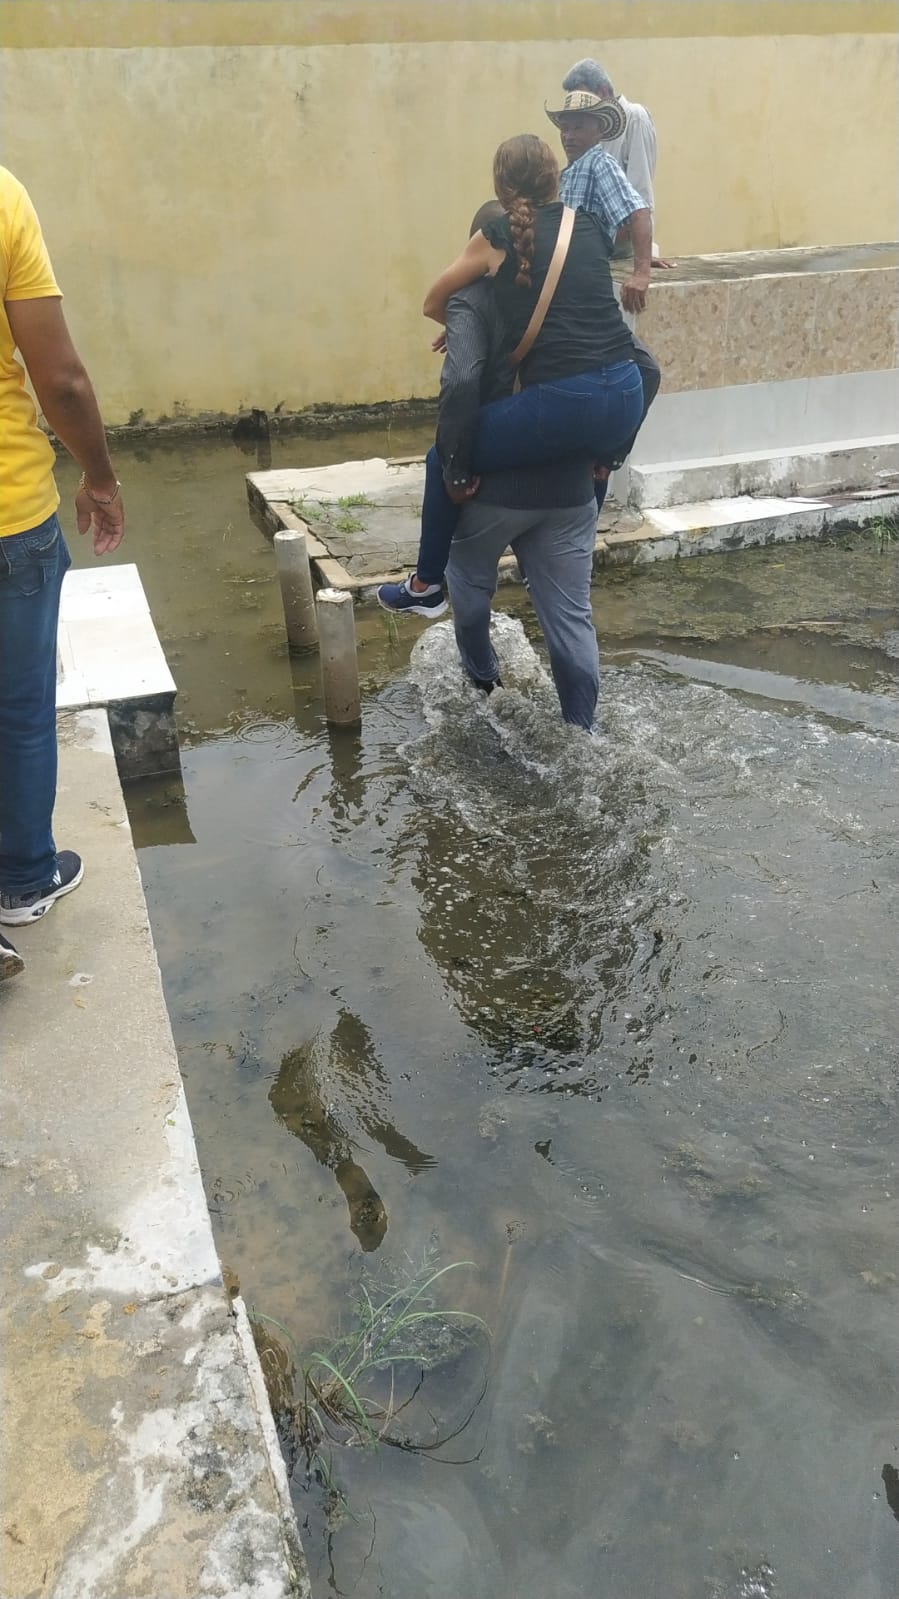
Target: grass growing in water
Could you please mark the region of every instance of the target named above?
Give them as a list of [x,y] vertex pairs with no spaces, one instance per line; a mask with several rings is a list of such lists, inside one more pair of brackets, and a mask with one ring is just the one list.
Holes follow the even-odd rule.
[[484,1320],[470,1312],[437,1307],[434,1290],[451,1273],[474,1265],[466,1260],[435,1269],[432,1255],[426,1255],[422,1267],[404,1273],[399,1281],[375,1294],[361,1281],[353,1304],[351,1329],[322,1349],[301,1353],[288,1329],[275,1319],[255,1311],[253,1321],[278,1330],[292,1361],[292,1370],[286,1372],[263,1332],[257,1340],[273,1403],[305,1456],[307,1475],[314,1475],[334,1494],[333,1455],[335,1446],[373,1448],[383,1445],[421,1454],[435,1453],[459,1435],[468,1424],[486,1389],[486,1381],[462,1423],[443,1429],[430,1412],[425,1411],[434,1427],[427,1436],[415,1431],[404,1417],[419,1395],[427,1373],[451,1360],[474,1342],[489,1337]]
[[[304,495],[290,501],[292,510],[310,525],[317,521],[331,524],[337,532],[348,535],[364,531],[364,523],[352,513],[355,509],[370,507],[374,504],[367,495],[361,493],[339,498],[334,502],[322,503],[314,501],[307,503]],[[329,507],[333,507],[343,514],[331,516]]]
[[868,531],[874,538],[878,546],[878,554],[883,555],[899,538],[899,523],[894,519],[881,517],[869,524]]

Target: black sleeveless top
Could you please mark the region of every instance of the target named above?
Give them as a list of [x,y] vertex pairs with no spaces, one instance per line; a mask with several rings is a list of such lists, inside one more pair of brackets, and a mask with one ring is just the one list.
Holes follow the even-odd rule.
[[[614,294],[605,238],[595,217],[578,209],[570,245],[561,277],[537,340],[521,368],[522,386],[568,378],[634,357],[634,343]],[[558,235],[563,207],[556,201],[535,211],[535,247],[530,289],[516,285],[517,265],[507,216],[484,224],[483,232],[492,246],[505,251],[507,256],[494,279],[497,304],[507,328],[511,348],[521,340],[539,298]]]

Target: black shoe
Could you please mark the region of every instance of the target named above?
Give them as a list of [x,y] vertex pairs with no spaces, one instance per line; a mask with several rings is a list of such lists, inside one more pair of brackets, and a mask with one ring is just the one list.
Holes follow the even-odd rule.
[[13,946],[0,934],[0,981],[19,974],[23,971],[25,963]]
[[495,679],[484,680],[480,679],[469,673],[470,680],[474,686],[489,696],[497,687],[502,687],[502,680],[498,675]]
[[83,864],[76,852],[66,850],[58,853],[55,873],[51,882],[45,887],[22,896],[0,893],[0,924],[11,925],[25,925],[42,917],[50,910],[57,899],[77,888],[83,877]]

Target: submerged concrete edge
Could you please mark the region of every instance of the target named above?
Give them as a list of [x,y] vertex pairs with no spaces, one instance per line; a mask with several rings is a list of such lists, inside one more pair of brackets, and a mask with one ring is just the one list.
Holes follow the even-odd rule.
[[294,1570],[296,1582],[296,1599],[312,1599],[299,1532],[291,1498],[289,1482],[265,1383],[264,1375],[245,1302],[240,1294],[234,1296],[232,1306],[237,1337],[242,1352],[258,1414],[272,1479],[272,1485],[281,1509],[286,1554]]

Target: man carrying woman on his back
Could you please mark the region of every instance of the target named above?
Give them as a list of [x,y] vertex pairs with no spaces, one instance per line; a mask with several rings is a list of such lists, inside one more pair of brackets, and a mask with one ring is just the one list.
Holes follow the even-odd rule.
[[533,467],[570,457],[589,456],[607,474],[629,452],[658,384],[658,370],[651,358],[646,396],[638,358],[646,365],[646,352],[639,352],[614,294],[605,239],[595,216],[567,210],[558,199],[560,170],[552,150],[535,135],[520,135],[501,144],[494,161],[494,187],[506,215],[485,223],[427,294],[424,315],[443,323],[449,299],[466,286],[489,275],[518,371],[522,391],[481,408],[472,457],[464,482],[432,450],[427,461],[421,544],[416,572],[399,585],[382,585],[378,598],[386,608],[433,616],[444,611],[442,581],[461,505],[475,496],[481,474],[525,466]]

